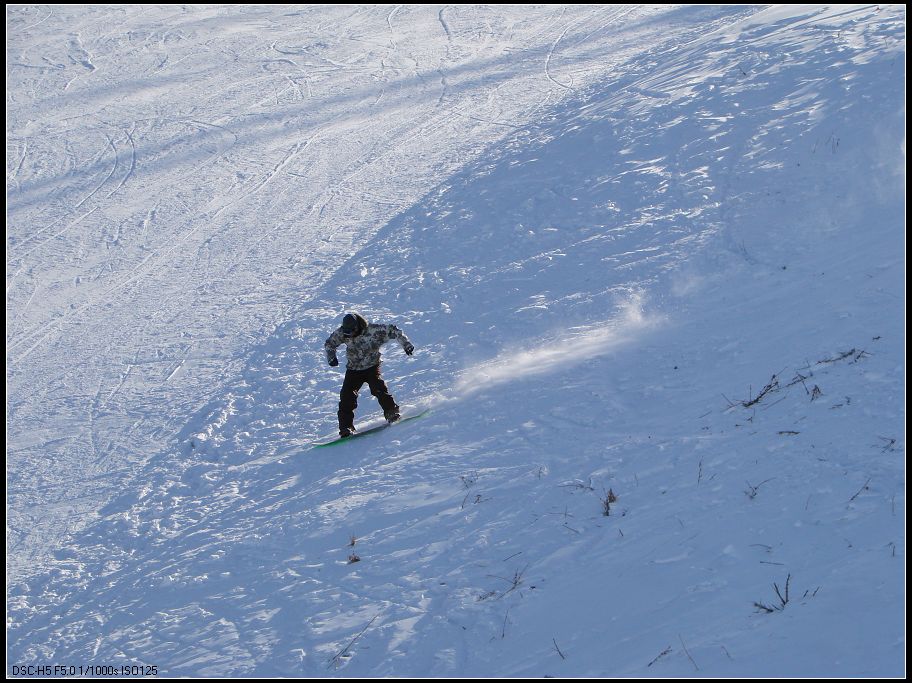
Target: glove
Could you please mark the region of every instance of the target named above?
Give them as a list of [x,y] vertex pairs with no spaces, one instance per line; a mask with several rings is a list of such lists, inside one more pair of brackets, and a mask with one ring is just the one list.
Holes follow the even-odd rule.
[[340,364],[337,358],[331,358],[333,359],[329,360],[329,365],[332,367],[336,367]]
[[414,353],[414,346],[410,343],[408,343],[404,345],[404,350],[407,355],[410,356]]

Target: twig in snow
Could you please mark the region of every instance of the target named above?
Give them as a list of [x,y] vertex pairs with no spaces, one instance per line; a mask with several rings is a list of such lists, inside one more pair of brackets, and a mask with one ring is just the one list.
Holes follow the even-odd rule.
[[671,646],[668,646],[653,659],[647,666],[647,668],[650,667],[660,659],[665,656],[669,654],[672,650]]
[[602,498],[603,514],[606,516],[610,516],[611,504],[617,501],[617,497],[614,493],[612,489],[609,488],[608,492],[606,494],[603,489],[604,497]]
[[[474,471],[466,475],[459,475],[464,488],[467,492],[462,502],[461,509],[464,509],[467,501],[471,493],[471,488],[477,483],[478,477],[478,473]],[[481,495],[476,495],[475,504],[481,502]]]
[[679,639],[681,643],[685,653],[695,668],[698,672],[700,670],[696,663],[690,654],[685,645],[683,639],[679,633]]
[[807,376],[802,375],[800,372],[796,372],[796,375],[790,383],[786,385],[786,388],[793,386],[796,384],[801,383],[803,386],[807,394],[810,395],[811,393],[807,386],[808,385],[804,382],[813,374],[811,373]]
[[336,664],[340,658],[346,656],[346,654],[354,644],[366,631],[380,615],[376,614],[368,623],[359,634],[354,637],[351,642],[330,660],[330,668]]
[[[483,499],[482,494],[476,494],[473,504],[480,504],[481,502],[485,502],[491,499]],[[471,493],[467,493],[461,505],[461,509],[464,509],[467,501]]]
[[[892,452],[896,450],[894,447],[896,443],[897,439],[893,438],[878,436],[877,438],[887,443],[881,449],[882,452],[886,452],[888,451]],[[879,447],[878,445],[873,447]]]
[[872,478],[868,478],[864,485],[850,498],[848,502],[850,503],[856,499],[862,492],[868,489],[868,485]]
[[476,470],[466,475],[459,475],[465,489],[469,489],[476,484],[478,479],[478,474]]
[[566,656],[563,654],[558,645],[556,642],[556,639],[553,638],[552,641],[557,652],[563,660],[566,660]]
[[784,599],[780,591],[778,585],[774,582],[774,587],[775,591],[781,602],[783,609],[789,601],[789,594],[790,574],[788,574],[787,579],[785,586],[785,595]]
[[780,602],[778,606],[774,605],[770,606],[760,602],[754,602],[754,606],[767,613],[772,613],[778,611],[782,611],[788,603],[790,598],[789,596],[790,582],[791,575],[788,574],[785,586],[785,593],[784,598],[777,584],[775,582],[773,585]]
[[768,479],[761,482],[756,486],[751,485],[749,481],[746,481],[750,490],[744,492],[752,500],[756,497],[759,491],[760,486],[771,481],[775,479],[775,477]]
[[847,358],[856,354],[856,350],[857,349],[853,348],[845,352],[841,352],[836,356],[832,358],[826,358],[817,362],[817,365],[833,363],[843,360]]
[[[516,570],[513,575],[512,579],[496,575],[488,575],[494,578],[498,578],[511,584],[509,588],[497,597],[501,599],[519,587],[523,582],[523,577],[529,565],[527,565],[521,570]],[[487,597],[494,597],[490,594],[486,594]],[[490,592],[495,595],[497,593]]]
[[756,398],[741,402],[741,406],[746,408],[754,406],[762,400],[766,395],[779,389],[778,375],[774,374],[769,382],[759,393]]

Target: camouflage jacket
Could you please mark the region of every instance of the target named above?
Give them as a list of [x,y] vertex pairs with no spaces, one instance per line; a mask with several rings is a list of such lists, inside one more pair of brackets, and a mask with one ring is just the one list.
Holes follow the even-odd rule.
[[379,365],[381,361],[380,348],[386,343],[394,340],[398,341],[405,351],[413,347],[404,333],[394,325],[389,325],[368,323],[362,317],[363,325],[359,335],[351,338],[344,338],[341,327],[335,330],[325,342],[324,346],[328,363],[337,359],[336,350],[342,344],[346,344],[347,370],[364,370]]

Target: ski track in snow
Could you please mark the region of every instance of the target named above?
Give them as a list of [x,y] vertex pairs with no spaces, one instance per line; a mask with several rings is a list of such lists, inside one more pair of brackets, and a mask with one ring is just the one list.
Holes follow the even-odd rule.
[[[12,238],[8,243],[8,303],[20,308],[7,337],[11,386],[18,386],[17,367],[30,366],[23,378],[34,377],[33,364],[48,378],[77,374],[64,382],[48,379],[57,394],[100,373],[104,382],[115,385],[136,344],[159,343],[168,351],[150,350],[166,370],[181,352],[178,333],[209,337],[185,389],[161,394],[162,408],[175,411],[143,426],[167,433],[166,425],[202,403],[221,354],[236,355],[302,294],[283,293],[287,281],[318,282],[344,261],[347,251],[436,182],[434,172],[462,163],[480,150],[473,139],[499,133],[461,130],[491,118],[482,116],[462,124],[456,109],[488,89],[483,72],[498,46],[490,45],[476,68],[470,35],[458,57],[443,56],[444,43],[413,42],[415,49],[434,54],[458,92],[441,112],[425,108],[422,81],[413,86],[370,69],[370,60],[407,60],[404,43],[385,56],[369,43],[362,54],[349,51],[379,18],[392,32],[391,18],[362,8],[346,18],[327,10],[321,23],[330,41],[284,51],[337,67],[333,73],[312,74],[310,87],[323,86],[316,105],[305,110],[286,97],[295,90],[273,93],[256,61],[266,48],[255,35],[229,32],[260,15],[198,17],[168,11],[143,13],[112,29],[95,9],[84,17],[62,11],[55,19],[73,35],[81,54],[94,53],[92,84],[60,74],[66,99],[55,93],[51,82],[22,80],[16,93],[32,93],[36,103],[12,108],[11,130],[24,141],[16,173],[17,191],[9,199]],[[376,77],[401,94],[391,99],[387,115],[357,114],[358,90]],[[265,241],[281,263],[245,282],[230,280],[247,255],[261,249]],[[196,54],[212,52],[225,35],[240,67],[234,80],[208,68]],[[55,57],[54,31],[36,37],[23,28],[22,63]],[[13,431],[44,411],[41,395],[22,402],[13,390]],[[194,298],[197,263],[184,257],[193,242],[209,246],[203,298]],[[89,132],[100,120],[106,155],[85,157],[87,137],[67,121],[83,122]],[[168,58],[154,62],[158,83],[132,80],[155,53],[156,35]],[[132,451],[151,434],[123,433],[122,417],[112,429],[133,444],[119,453],[129,463],[143,461]],[[66,173],[50,173],[61,143],[73,148],[76,157]],[[192,326],[199,309],[226,321],[214,339],[206,325]],[[118,357],[103,360],[93,348],[97,338],[115,338]],[[516,117],[523,117],[523,73],[510,88]],[[116,222],[118,236],[100,252],[90,246]],[[316,246],[315,268],[295,256],[309,240]],[[286,40],[273,28],[269,45],[294,44],[299,35],[291,30]],[[141,292],[161,289],[153,281],[178,294],[154,301]],[[529,43],[521,48],[535,51],[540,26],[529,20]],[[195,96],[179,85],[184,74],[200,79]],[[325,196],[316,223],[310,209],[314,192]],[[137,384],[137,394],[147,397],[158,392],[153,372],[152,385]],[[80,468],[79,444],[68,446],[70,467]],[[407,30],[421,32],[423,22],[439,19],[434,13],[418,18]],[[40,308],[32,299],[40,280],[47,298]],[[117,149],[128,129],[129,163]],[[126,415],[136,409],[127,403],[111,406],[111,412]],[[377,145],[384,153],[364,155],[364,144]],[[31,446],[25,446],[28,461],[42,456]],[[327,114],[315,127],[309,111]],[[65,408],[76,420],[82,412],[76,405]],[[395,195],[396,202],[371,200],[376,196]],[[36,120],[39,103],[51,116]],[[308,140],[299,142],[295,116]],[[141,239],[135,239],[132,226],[142,225]],[[150,312],[171,311],[157,322]],[[76,357],[90,360],[74,371]],[[290,206],[280,198],[300,195]],[[365,67],[345,76],[353,63]],[[99,108],[86,116],[89,101]],[[318,240],[332,234],[336,244]],[[461,21],[474,22],[474,10]],[[246,77],[253,88],[239,88]],[[237,315],[223,315],[228,304]],[[157,448],[143,446],[146,457]],[[108,70],[107,59],[121,66]],[[271,196],[256,201],[266,188]],[[449,47],[456,36],[444,36]]]
[[[307,8],[250,6],[8,8],[8,251],[7,262],[8,658],[15,663],[145,664],[174,676],[691,676],[896,676],[903,670],[904,452],[903,204],[904,190],[904,7],[817,8],[400,6]],[[322,453],[307,445],[332,431],[340,375],[323,367],[322,340],[350,307],[405,328],[419,349],[413,359],[388,346],[384,373],[399,401],[428,416]],[[376,417],[376,404],[365,390],[356,416],[363,427]],[[791,602],[779,611],[774,590],[789,580]]]

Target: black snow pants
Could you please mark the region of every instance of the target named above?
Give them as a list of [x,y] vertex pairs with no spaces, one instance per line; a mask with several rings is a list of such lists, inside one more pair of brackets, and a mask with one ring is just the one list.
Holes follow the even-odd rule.
[[353,428],[354,412],[358,403],[358,394],[364,383],[367,383],[373,396],[377,398],[383,410],[385,415],[398,412],[399,408],[389,391],[387,386],[381,375],[380,366],[379,365],[363,370],[357,370],[347,369],[341,390],[338,414],[340,431]]

